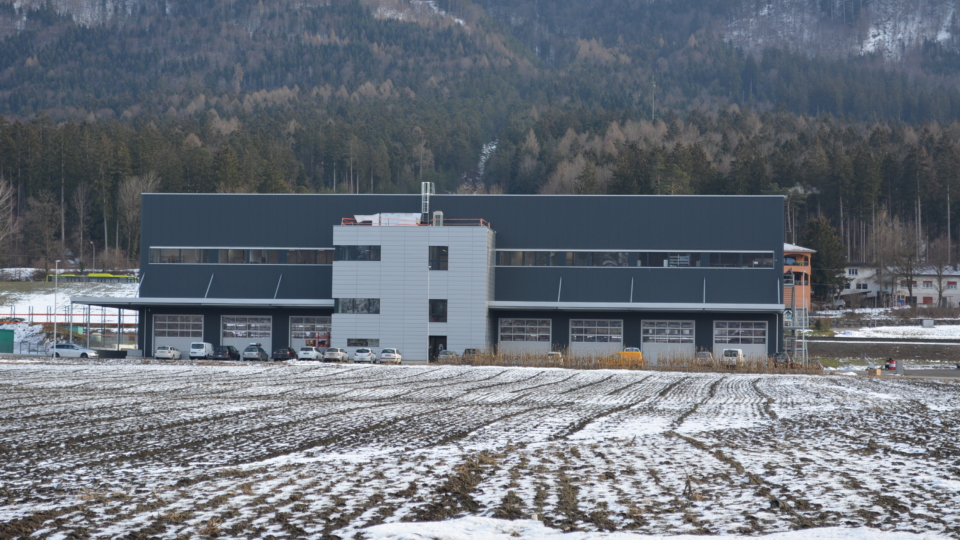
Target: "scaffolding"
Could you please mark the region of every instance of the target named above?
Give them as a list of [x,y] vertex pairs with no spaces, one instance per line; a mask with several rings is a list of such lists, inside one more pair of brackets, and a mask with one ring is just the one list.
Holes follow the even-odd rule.
[[786,272],[784,276],[784,305],[785,309],[783,313],[784,341],[784,350],[796,361],[806,363],[808,359],[805,330],[809,328],[809,306],[804,295],[797,295],[797,289],[805,284],[796,284],[793,272]]

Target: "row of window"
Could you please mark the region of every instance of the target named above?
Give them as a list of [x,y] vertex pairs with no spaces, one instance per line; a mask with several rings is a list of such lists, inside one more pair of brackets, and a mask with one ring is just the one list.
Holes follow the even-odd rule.
[[150,248],[150,263],[155,264],[308,264],[312,265],[321,264],[331,264],[334,260],[334,250],[330,249],[323,250],[311,249],[202,249]]
[[222,338],[229,338],[270,339],[272,334],[272,317],[244,317],[222,316]]
[[[957,289],[958,283],[955,281],[949,281],[945,283],[947,289]],[[934,281],[923,281],[922,288],[934,288]],[[908,288],[908,281],[905,280],[900,282],[900,286],[904,288]],[[917,281],[912,281],[911,285],[914,287],[917,287],[918,283]],[[849,288],[849,283],[848,283],[846,288]],[[861,284],[857,284],[859,289]]]
[[156,315],[154,319],[155,336],[160,337],[189,338],[203,338],[203,319],[202,315]]
[[[576,343],[623,343],[623,320],[582,320],[572,319],[570,323],[570,341]],[[522,319],[504,318],[499,320],[500,342],[530,341],[535,342],[551,342],[551,319]],[[714,338],[716,343],[739,344],[766,344],[767,334],[767,322],[714,321]],[[647,343],[667,343],[694,344],[694,321],[641,321],[642,342]]]
[[500,266],[548,266],[571,267],[662,267],[679,268],[683,267],[740,268],[773,268],[774,254],[770,252],[654,252],[574,251],[498,251],[496,264]]

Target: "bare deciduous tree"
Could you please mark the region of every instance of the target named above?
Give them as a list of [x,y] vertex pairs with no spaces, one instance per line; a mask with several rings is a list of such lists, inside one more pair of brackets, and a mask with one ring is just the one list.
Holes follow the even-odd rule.
[[913,289],[921,264],[921,245],[915,233],[914,224],[893,220],[884,225],[886,229],[885,242],[881,248],[884,253],[883,257],[893,278],[903,280],[908,291],[908,304],[914,297]]
[[928,247],[927,260],[927,264],[933,271],[935,278],[934,285],[938,294],[937,307],[943,307],[943,294],[946,289],[947,282],[945,281],[946,273],[950,270],[949,263],[949,242],[946,237],[940,237],[930,243]]
[[38,259],[43,264],[44,270],[48,274],[51,262],[62,254],[62,246],[57,240],[56,235],[60,227],[59,203],[50,191],[42,191],[37,196],[28,198],[24,227],[31,232],[28,239],[28,247],[30,254]]
[[146,193],[156,192],[160,184],[160,179],[153,170],[143,175],[126,178],[121,182],[118,193],[120,217],[123,223],[127,238],[127,254],[132,257],[132,246],[139,244],[140,221],[142,208],[141,203],[141,194]]

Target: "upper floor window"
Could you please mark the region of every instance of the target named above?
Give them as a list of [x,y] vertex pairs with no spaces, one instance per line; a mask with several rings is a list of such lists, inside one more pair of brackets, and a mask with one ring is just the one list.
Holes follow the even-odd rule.
[[449,250],[448,246],[429,246],[429,270],[448,270],[448,266]]
[[923,284],[923,288],[933,288],[933,282],[931,281],[924,281]]
[[448,301],[444,299],[431,299],[429,302],[429,322],[447,322],[447,307]]
[[380,314],[380,299],[364,298],[341,298],[335,300],[335,312],[343,314]]
[[690,252],[668,251],[644,252],[609,251],[512,251],[505,250],[497,252],[497,266],[550,266],[573,267],[668,267],[673,268],[696,267],[759,268],[774,268],[774,252]]
[[847,273],[848,271],[848,275],[853,276],[859,275],[858,274],[858,269],[856,268],[848,268]]
[[360,245],[358,246],[336,246],[335,261],[381,261],[381,246],[372,246]]
[[947,284],[947,289],[957,289],[957,282],[952,282],[948,281]]
[[869,287],[867,283],[858,283],[855,287],[859,290],[867,290]]
[[190,248],[150,248],[149,253],[150,264],[312,264],[332,264],[334,251],[330,249],[244,249],[219,248],[213,249]]

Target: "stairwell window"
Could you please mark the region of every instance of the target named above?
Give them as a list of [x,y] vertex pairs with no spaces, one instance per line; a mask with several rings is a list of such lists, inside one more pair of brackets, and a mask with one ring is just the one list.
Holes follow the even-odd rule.
[[429,321],[434,323],[447,322],[447,307],[448,301],[444,299],[431,299],[429,302]]
[[429,246],[429,270],[448,270],[449,248],[448,246]]

